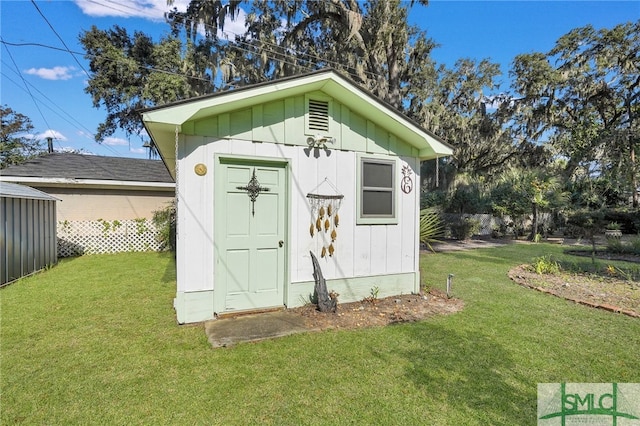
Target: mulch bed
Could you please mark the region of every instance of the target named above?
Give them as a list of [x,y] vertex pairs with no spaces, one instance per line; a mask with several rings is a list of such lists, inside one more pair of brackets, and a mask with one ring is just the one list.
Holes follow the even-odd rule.
[[510,270],[508,274],[513,281],[523,286],[572,301],[583,305],[623,314],[640,319],[640,284],[622,280],[612,277],[591,276],[583,274],[574,274],[563,272],[555,274],[537,274],[530,265],[520,265]]
[[354,329],[389,325],[393,324],[419,321],[433,316],[450,314],[463,310],[464,304],[460,299],[450,298],[437,289],[432,289],[428,294],[420,295],[410,294],[377,299],[371,299],[350,303],[339,303],[336,313],[323,313],[317,310],[316,305],[310,304],[291,310],[302,316],[307,326],[321,330],[332,329]]

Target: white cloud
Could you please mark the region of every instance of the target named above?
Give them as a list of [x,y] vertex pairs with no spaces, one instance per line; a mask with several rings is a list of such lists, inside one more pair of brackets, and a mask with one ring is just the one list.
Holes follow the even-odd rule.
[[25,71],[25,73],[31,75],[35,75],[41,78],[48,80],[68,80],[73,78],[72,72],[76,69],[73,67],[69,67],[58,66],[51,68],[31,68]]
[[95,17],[134,17],[148,19],[154,21],[163,20],[165,12],[171,10],[175,7],[180,11],[185,11],[189,3],[189,0],[175,0],[171,6],[167,6],[167,0],[125,0],[117,1],[99,0],[95,1],[79,0],[74,0],[75,4],[81,9],[84,14]]
[[95,155],[95,154],[85,151],[85,149],[81,148],[80,149],[70,146],[64,146],[59,149],[55,149],[55,152],[68,153],[79,153],[87,155]]
[[131,148],[130,151],[131,153],[140,154],[146,154],[148,153],[147,148]]
[[45,140],[49,137],[50,137],[57,141],[66,141],[69,139],[68,138],[58,131],[50,129],[42,133],[35,135],[35,138],[39,140]]
[[240,8],[237,13],[235,19],[233,20],[228,16],[225,17],[224,27],[224,31],[218,30],[218,37],[223,39],[234,40],[236,35],[241,35],[245,33],[246,12]]
[[[167,5],[167,0],[122,0],[118,1],[102,0],[89,1],[85,0],[74,0],[75,4],[81,9],[84,14],[95,17],[133,17],[147,19],[153,21],[163,21],[165,13],[176,8],[181,12],[186,11],[191,0],[175,0],[171,6]],[[229,16],[225,18],[224,32],[218,30],[218,37],[233,40],[236,34],[243,34],[245,30],[246,12],[240,8],[237,13],[236,18],[232,21]],[[199,33],[204,35],[204,29],[200,25]]]
[[105,145],[112,146],[125,146],[130,144],[127,140],[121,138],[111,137],[106,137],[102,143]]

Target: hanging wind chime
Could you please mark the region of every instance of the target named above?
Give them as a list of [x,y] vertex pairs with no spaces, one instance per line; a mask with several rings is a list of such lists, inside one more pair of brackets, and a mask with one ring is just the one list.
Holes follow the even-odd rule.
[[327,178],[323,182],[331,186],[335,193],[330,195],[312,192],[307,194],[311,209],[312,220],[311,221],[309,231],[312,238],[317,237],[322,240],[322,247],[320,255],[324,259],[327,255],[332,257],[336,250],[337,229],[339,225],[340,218],[338,212],[340,208],[344,195],[340,194],[336,187],[329,182]]

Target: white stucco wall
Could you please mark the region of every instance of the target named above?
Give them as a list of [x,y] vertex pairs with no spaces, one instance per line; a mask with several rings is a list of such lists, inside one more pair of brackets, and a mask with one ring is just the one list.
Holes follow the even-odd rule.
[[87,221],[100,219],[107,220],[123,220],[143,218],[152,219],[154,211],[164,209],[174,198],[173,191],[150,191],[133,190],[97,189],[50,187],[39,189],[59,199],[57,206],[58,221]]

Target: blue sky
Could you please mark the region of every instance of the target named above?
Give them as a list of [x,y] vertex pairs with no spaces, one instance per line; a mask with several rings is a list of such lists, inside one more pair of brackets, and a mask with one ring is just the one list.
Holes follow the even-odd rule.
[[[105,115],[105,111],[93,108],[90,96],[85,93],[87,63],[81,55],[72,56],[68,51],[83,52],[78,40],[78,34],[94,25],[105,30],[117,24],[133,31],[142,31],[157,39],[169,30],[161,17],[167,8],[165,0],[78,0],[74,1],[36,0],[37,9],[30,0],[6,1],[0,2],[0,31],[3,43],[26,44],[44,44],[62,49],[56,50],[31,45],[21,46],[3,44],[0,51],[1,64],[0,103],[31,118],[34,128],[34,136],[43,139],[48,135],[53,136],[55,150],[72,149],[99,155],[146,158],[147,154],[140,139],[134,136],[129,141],[122,132],[100,144],[93,141],[93,134]],[[432,53],[435,61],[451,66],[460,58],[490,59],[500,64],[504,73],[503,84],[506,89],[509,65],[516,55],[535,51],[546,52],[552,48],[558,38],[575,28],[590,24],[597,28],[610,28],[618,24],[640,19],[640,0],[632,1],[463,1],[431,0],[428,8],[415,4],[409,14],[410,22],[422,28],[441,46]],[[229,32],[241,32],[240,22],[226,26]],[[175,6],[183,10],[188,0],[175,0]]]

